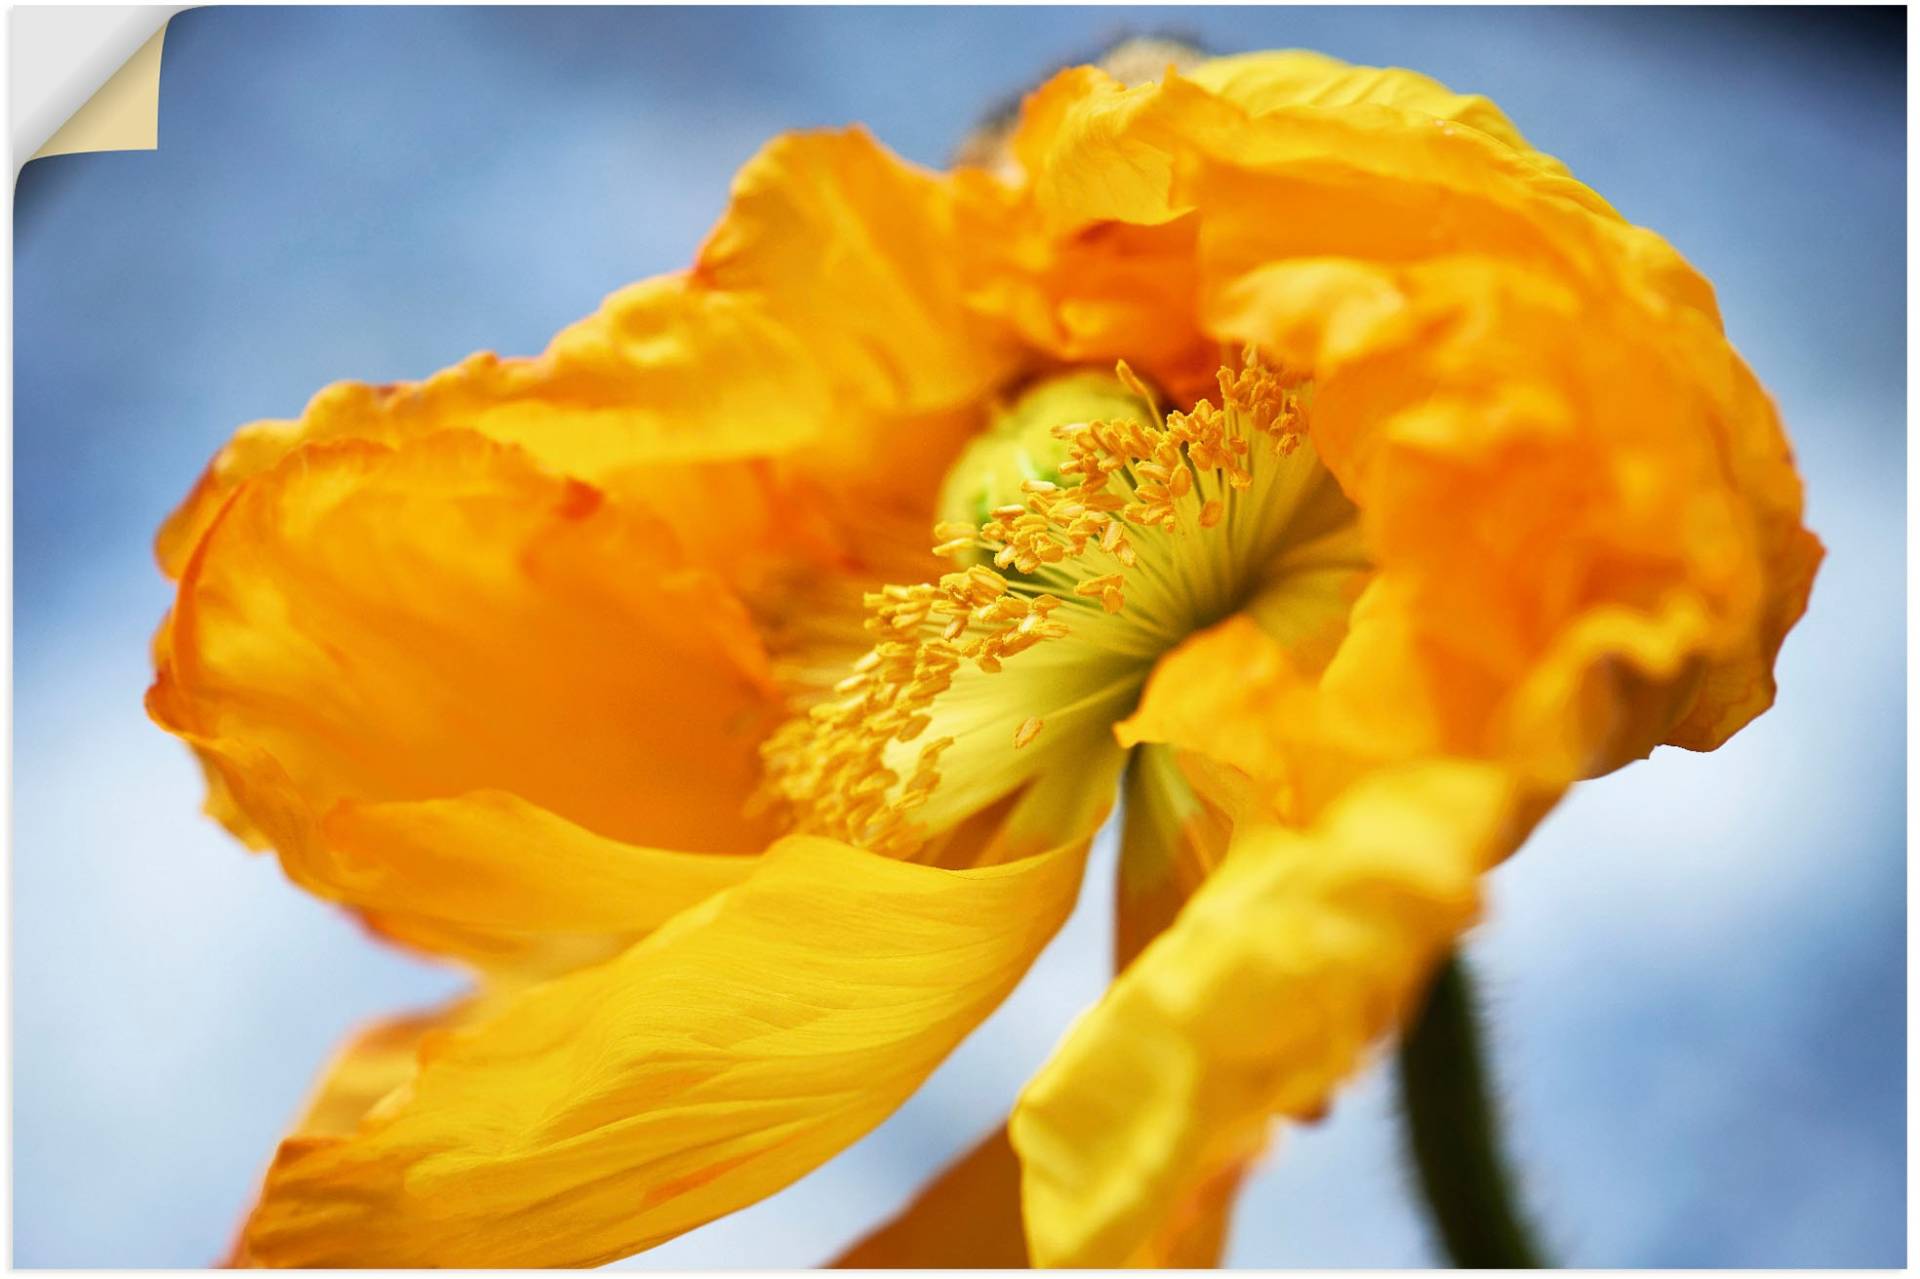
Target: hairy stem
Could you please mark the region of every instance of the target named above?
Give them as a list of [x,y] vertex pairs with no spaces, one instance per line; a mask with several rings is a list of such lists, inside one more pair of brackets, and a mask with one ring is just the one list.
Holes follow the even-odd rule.
[[1538,1268],[1546,1265],[1523,1219],[1499,1147],[1497,1120],[1490,1096],[1469,972],[1456,953],[1439,970],[1419,1016],[1404,1039],[1399,1054],[1399,1071],[1412,1153],[1430,1215],[1453,1264],[1462,1268]]

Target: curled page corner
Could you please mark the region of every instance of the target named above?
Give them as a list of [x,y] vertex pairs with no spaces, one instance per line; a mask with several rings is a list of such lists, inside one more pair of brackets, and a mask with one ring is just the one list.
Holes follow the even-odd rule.
[[[160,75],[167,26],[180,8],[164,6],[101,7],[89,24],[76,26],[70,20],[63,26],[20,21],[34,9],[24,6],[13,11],[15,72],[24,56],[49,59],[57,69],[34,88],[40,100],[23,111],[18,88],[14,100],[16,166],[49,156],[115,150],[150,150],[157,149]],[[39,117],[39,128],[22,137],[21,118],[28,113]],[[36,142],[41,143],[24,162],[19,156]]]

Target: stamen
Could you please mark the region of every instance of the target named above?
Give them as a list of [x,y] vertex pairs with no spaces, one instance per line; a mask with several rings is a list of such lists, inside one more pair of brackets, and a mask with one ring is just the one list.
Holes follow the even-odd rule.
[[[766,797],[785,810],[790,827],[905,857],[930,834],[995,801],[1049,759],[1125,714],[1155,658],[1186,635],[1239,607],[1284,529],[1287,504],[1255,489],[1271,458],[1287,458],[1302,437],[1301,379],[1286,377],[1250,351],[1219,376],[1220,398],[1148,423],[1112,418],[1056,424],[1050,432],[1065,450],[1055,478],[1029,477],[1017,485],[1020,498],[983,509],[979,524],[945,519],[933,528],[935,554],[987,556],[928,583],[886,587],[865,596],[872,649],[816,704],[781,727],[764,746]],[[960,747],[974,773],[957,796],[943,782],[941,759]],[[1033,649],[1067,645],[1012,684],[974,691],[980,680],[1003,681],[1035,661]],[[1154,392],[1122,362],[1115,375],[1133,396],[1152,405]],[[1212,551],[1179,549],[1197,531],[1218,545]],[[994,722],[1017,726],[992,747]],[[1028,757],[1051,719],[1046,746]],[[1006,742],[1028,762],[1013,763]]]

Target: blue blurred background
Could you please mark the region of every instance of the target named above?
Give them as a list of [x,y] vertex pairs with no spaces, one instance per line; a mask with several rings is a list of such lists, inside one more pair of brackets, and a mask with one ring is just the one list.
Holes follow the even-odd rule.
[[[1780,401],[1808,479],[1810,522],[1831,548],[1808,618],[1785,646],[1779,707],[1711,757],[1668,750],[1580,791],[1494,881],[1492,912],[1473,943],[1490,993],[1500,1085],[1529,1199],[1560,1259],[1580,1265],[1900,1266],[1905,1258],[1904,13],[1614,9],[1098,9],[223,9],[186,12],[166,36],[158,151],[35,160],[17,184],[15,265],[14,1260],[22,1266],[197,1266],[221,1256],[275,1140],[326,1053],[357,1020],[439,999],[456,980],[377,946],[197,815],[201,784],[185,750],[142,717],[148,639],[169,598],[147,548],[151,532],[237,423],[293,413],[328,380],[416,378],[479,348],[529,354],[623,281],[683,266],[723,205],[730,175],[766,137],[786,128],[862,121],[907,158],[935,166],[984,109],[1130,29],[1184,31],[1219,51],[1304,45],[1364,63],[1408,65],[1492,98],[1631,218],[1665,234],[1718,284],[1730,334]],[[782,1267],[815,1264],[908,1198],[923,1176],[988,1129],[1104,977],[1109,878],[1095,872],[1082,910],[1013,1000],[886,1127],[786,1193],[640,1257],[636,1265]],[[1390,1073],[1375,1069],[1320,1127],[1287,1133],[1241,1207],[1229,1257],[1239,1265],[1404,1266],[1436,1261],[1399,1158]]]

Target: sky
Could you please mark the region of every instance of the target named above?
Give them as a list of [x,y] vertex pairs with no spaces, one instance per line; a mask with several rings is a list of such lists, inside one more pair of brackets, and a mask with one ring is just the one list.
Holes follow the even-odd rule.
[[[1577,791],[1492,880],[1488,915],[1468,945],[1487,994],[1492,1060],[1523,1195],[1553,1255],[1579,1266],[1895,1266],[1905,1261],[1905,13],[1641,9],[311,9],[194,9],[174,19],[164,45],[159,150],[34,160],[15,188],[13,957],[14,1259],[19,1266],[201,1266],[222,1255],[282,1128],[336,1040],[364,1019],[437,1001],[457,978],[378,946],[199,816],[200,783],[186,750],[143,717],[149,640],[170,595],[150,556],[150,535],[237,424],[296,412],[327,381],[417,378],[479,349],[528,354],[622,283],[687,265],[740,163],[780,130],[860,121],[907,159],[936,166],[985,111],[1129,30],[1172,31],[1224,52],[1303,45],[1370,65],[1406,65],[1492,99],[1626,215],[1668,238],[1717,285],[1729,335],[1779,402],[1808,485],[1808,521],[1830,550],[1808,616],[1784,647],[1778,707],[1710,756],[1668,749]],[[625,1263],[643,1267],[812,1266],[904,1203],[927,1175],[988,1130],[1105,979],[1112,848],[1103,844],[1078,913],[1013,997],[885,1126],[786,1192]],[[1437,1260],[1404,1166],[1391,1069],[1383,1062],[1353,1084],[1321,1125],[1286,1131],[1241,1203],[1228,1256],[1235,1266],[1410,1266]]]

